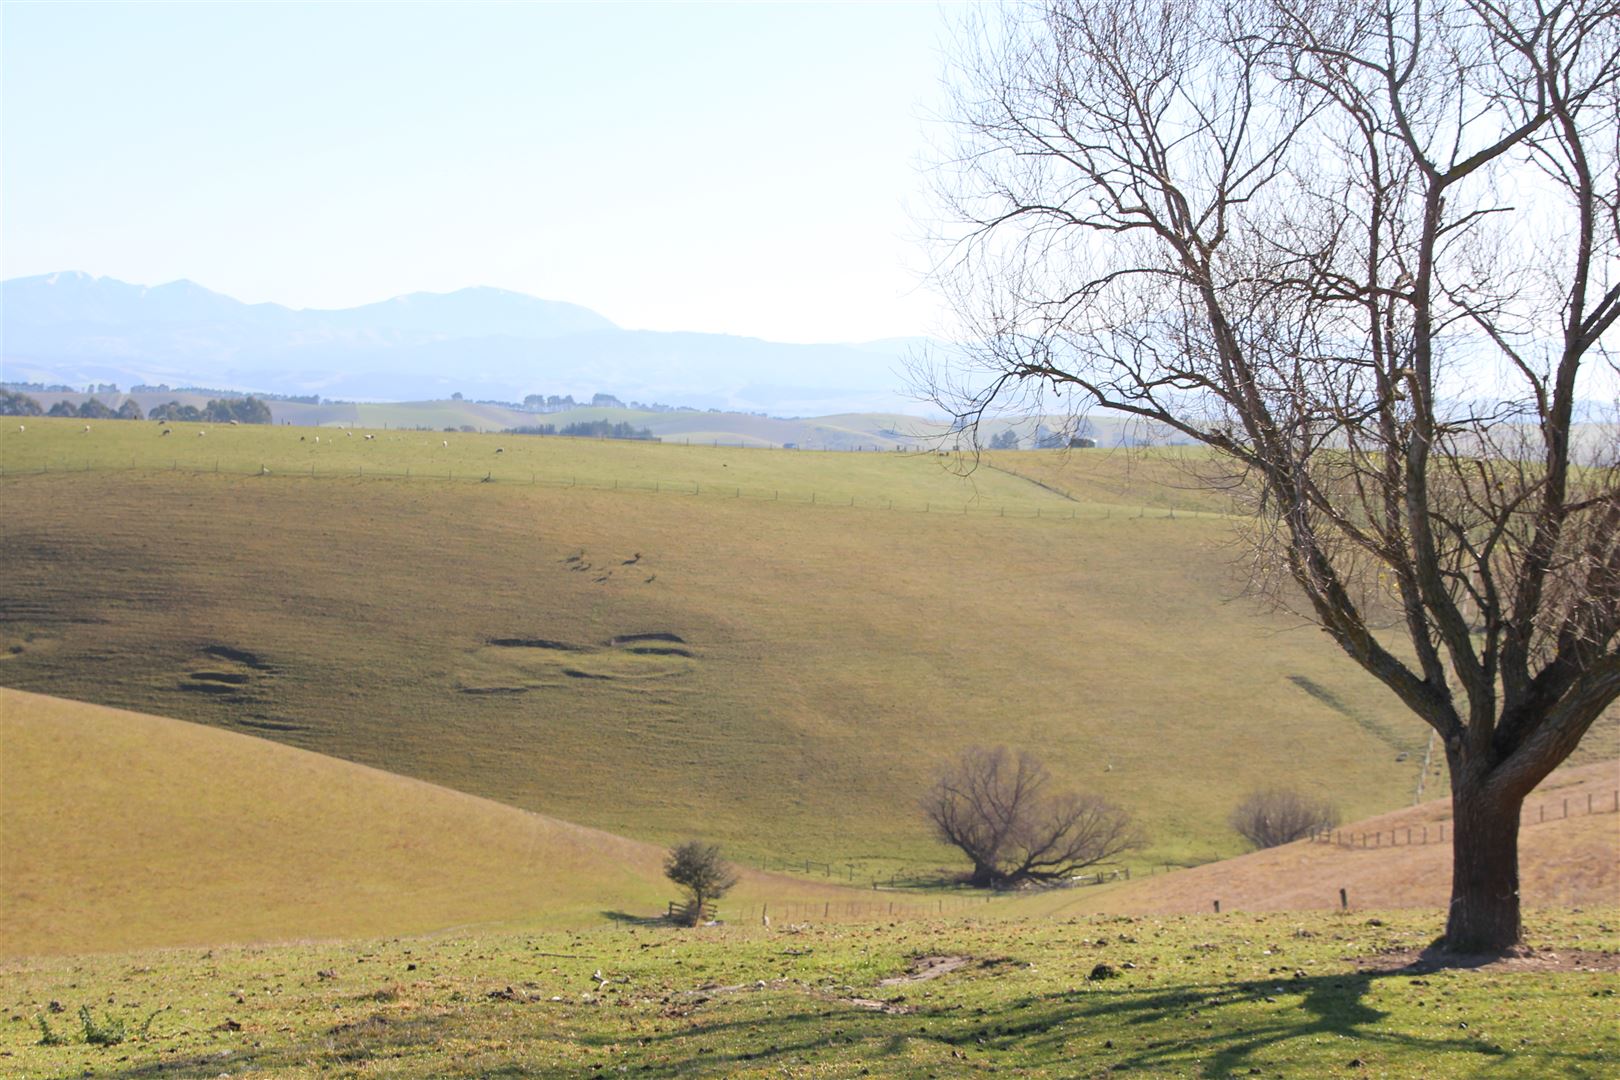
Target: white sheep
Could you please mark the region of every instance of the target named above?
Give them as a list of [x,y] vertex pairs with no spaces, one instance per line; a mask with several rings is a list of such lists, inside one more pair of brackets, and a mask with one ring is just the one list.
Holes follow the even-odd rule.
[[26,431],[26,425],[19,425],[18,429],[20,434]]
[[448,441],[443,439],[442,444],[443,448],[448,448]]
[[207,433],[206,431],[200,430],[197,434],[199,438],[205,437]]
[[83,426],[83,432],[87,433],[91,431],[91,425],[87,424]]
[[376,438],[375,434],[368,434],[364,436],[364,440],[368,441],[372,441]]

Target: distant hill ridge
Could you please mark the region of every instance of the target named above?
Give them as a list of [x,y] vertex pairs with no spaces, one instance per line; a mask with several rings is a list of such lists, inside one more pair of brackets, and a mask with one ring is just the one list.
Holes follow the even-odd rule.
[[630,330],[583,306],[490,287],[471,287],[447,293],[420,292],[347,309],[296,309],[273,303],[247,304],[184,279],[150,287],[72,270],[0,282],[6,380],[77,384],[106,382],[249,386],[275,393],[378,399],[444,398],[457,391],[469,398],[518,400],[529,393],[612,393],[624,399],[678,401],[699,407],[804,414],[895,410],[908,402],[900,372],[905,355],[928,344],[920,338],[861,344],[796,345],[721,334]]

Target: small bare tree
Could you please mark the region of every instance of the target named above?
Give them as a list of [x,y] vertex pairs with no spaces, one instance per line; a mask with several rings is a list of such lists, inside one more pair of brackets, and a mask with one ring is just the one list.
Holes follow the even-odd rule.
[[1252,793],[1241,802],[1230,818],[1231,826],[1257,848],[1274,847],[1300,839],[1319,829],[1332,827],[1339,822],[1338,809],[1329,801],[1289,789],[1274,788]]
[[1141,844],[1142,838],[1127,812],[1099,797],[1071,792],[1049,792],[1051,777],[1045,766],[1027,750],[1012,756],[1005,747],[990,748],[969,748],[941,776],[922,801],[922,808],[942,840],[960,849],[974,864],[967,883],[981,887],[1004,888],[1060,880]]
[[957,77],[958,152],[939,174],[948,212],[959,225],[940,267],[970,359],[931,380],[963,430],[989,411],[1054,393],[1077,409],[1100,405],[1209,447],[1208,481],[1227,485],[1244,506],[1255,581],[1265,595],[1310,620],[1440,736],[1450,774],[1455,826],[1446,946],[1460,951],[1513,949],[1521,940],[1517,842],[1521,804],[1620,695],[1620,442],[1615,436],[1620,270],[1620,19],[1611,0],[1296,3],[1292,0],[1041,0],[995,9],[963,35]]
[[719,846],[694,839],[686,842],[671,850],[665,862],[664,871],[667,878],[684,889],[690,899],[683,914],[686,925],[696,925],[702,918],[706,904],[724,895],[738,882],[738,876],[734,868],[721,857]]

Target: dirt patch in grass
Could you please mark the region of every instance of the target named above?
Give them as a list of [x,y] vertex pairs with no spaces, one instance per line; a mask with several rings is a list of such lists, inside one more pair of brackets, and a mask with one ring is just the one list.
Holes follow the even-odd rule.
[[972,958],[964,955],[930,955],[915,959],[906,974],[883,979],[878,982],[878,986],[890,986],[930,980],[958,970],[972,962]]

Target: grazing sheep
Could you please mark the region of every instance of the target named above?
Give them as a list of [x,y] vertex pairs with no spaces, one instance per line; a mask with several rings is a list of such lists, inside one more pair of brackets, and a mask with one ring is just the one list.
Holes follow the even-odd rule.
[[345,430],[346,437],[352,438],[352,431]]
[[160,431],[160,437],[167,436],[171,434],[171,429],[165,428]]
[[199,430],[197,434],[199,438],[206,436],[207,432]]
[[504,447],[497,447],[495,451],[496,454],[504,453]]
[[19,433],[22,433],[26,431],[26,425],[19,425]]
[[365,441],[370,441],[375,440],[376,437],[375,434],[368,434],[364,436]]
[[443,448],[448,448],[448,441],[443,439],[442,444]]
[[300,436],[300,441],[306,441],[306,437],[304,436]]
[[87,424],[83,426],[83,432],[87,433],[91,431],[91,425]]

